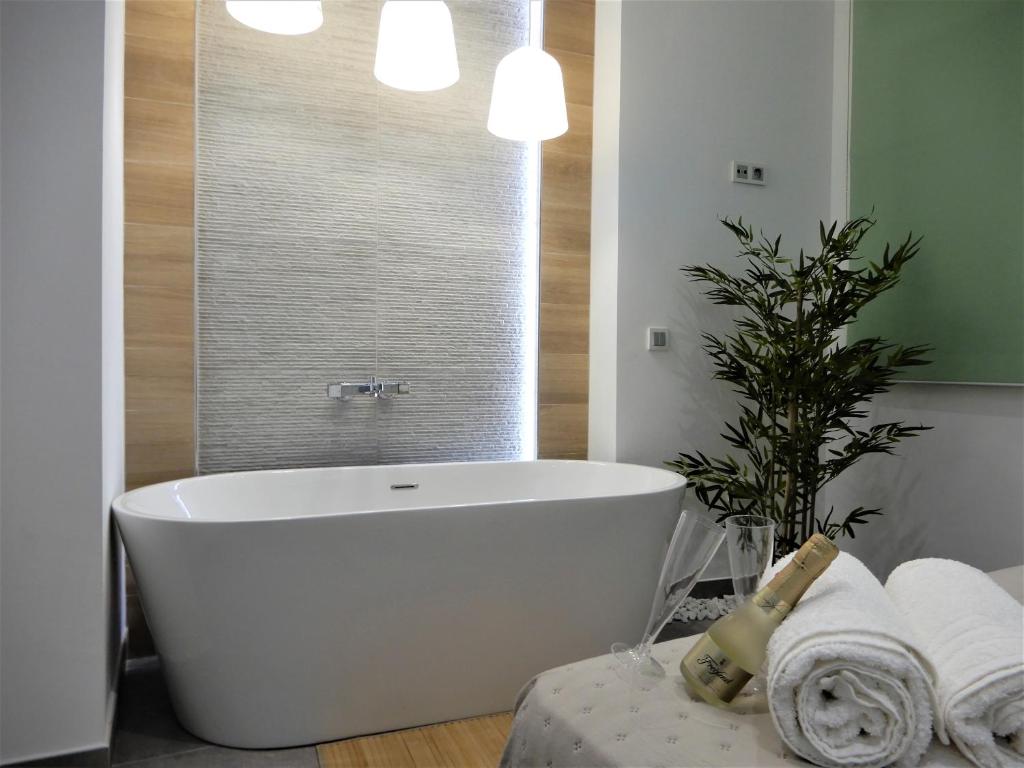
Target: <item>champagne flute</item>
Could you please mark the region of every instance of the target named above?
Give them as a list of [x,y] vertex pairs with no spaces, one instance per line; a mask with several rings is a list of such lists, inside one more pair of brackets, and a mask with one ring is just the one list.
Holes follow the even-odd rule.
[[650,677],[665,677],[665,671],[661,664],[653,657],[651,651],[655,639],[696,584],[725,536],[726,530],[721,526],[695,512],[682,510],[663,563],[649,618],[640,643],[634,646],[623,643],[612,644],[611,651],[617,662],[617,674],[630,682],[640,675]]
[[[755,515],[732,515],[725,520],[725,527],[731,574],[737,605],[741,605],[757,592],[761,579],[773,562],[775,533],[775,522],[769,518]],[[745,687],[745,693],[755,695],[765,693],[767,686],[765,678],[760,672]]]

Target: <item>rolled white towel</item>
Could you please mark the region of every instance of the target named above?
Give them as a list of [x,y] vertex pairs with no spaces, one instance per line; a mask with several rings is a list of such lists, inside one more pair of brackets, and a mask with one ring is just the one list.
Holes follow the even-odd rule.
[[[916,765],[927,748],[932,734],[932,693],[928,666],[916,649],[914,635],[895,609],[878,580],[853,556],[842,552],[828,569],[822,574],[772,636],[768,648],[768,698],[771,715],[781,738],[794,752],[812,762],[829,768],[898,766],[905,768]],[[775,571],[785,564],[787,557],[776,565]]]
[[944,744],[951,740],[976,765],[987,768],[1024,765],[1024,607],[984,573],[963,563],[940,559],[924,559],[903,563],[890,574],[885,589],[921,640],[921,648],[936,672],[936,730]]

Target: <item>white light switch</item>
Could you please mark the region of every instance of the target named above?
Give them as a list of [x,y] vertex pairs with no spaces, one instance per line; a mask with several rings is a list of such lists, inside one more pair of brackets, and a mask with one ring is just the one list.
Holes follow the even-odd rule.
[[669,345],[669,332],[667,328],[657,327],[649,327],[647,330],[647,349],[651,351],[659,351],[668,349]]

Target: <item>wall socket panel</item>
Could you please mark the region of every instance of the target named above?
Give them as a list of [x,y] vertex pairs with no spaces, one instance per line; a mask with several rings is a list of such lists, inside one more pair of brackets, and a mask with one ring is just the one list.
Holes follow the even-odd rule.
[[730,171],[731,182],[764,186],[766,185],[766,172],[764,166],[758,164],[736,161],[732,161]]

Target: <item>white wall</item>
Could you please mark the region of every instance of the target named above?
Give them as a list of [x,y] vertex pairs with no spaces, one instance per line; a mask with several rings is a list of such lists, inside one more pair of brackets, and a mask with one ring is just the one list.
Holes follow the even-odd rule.
[[102,590],[106,597],[105,613],[108,633],[106,675],[108,686],[105,714],[108,744],[111,740],[116,710],[117,685],[127,634],[124,588],[124,550],[109,511],[111,502],[125,490],[124,281],[124,112],[125,0],[104,0],[105,14],[104,43],[103,139],[102,196],[103,201],[101,234],[102,374],[101,390],[103,467],[101,521],[102,560],[107,566]]
[[591,319],[590,336],[588,453],[591,459],[614,462],[616,451],[617,367],[618,356],[617,323],[619,252],[618,248],[621,39],[622,5],[618,0],[602,0],[596,4],[593,115],[593,132],[591,254]]
[[[122,96],[118,46],[123,36],[123,9],[115,6],[108,15],[101,0],[67,0],[63,2],[1,2],[0,129],[0,217],[0,336],[0,409],[2,416],[0,487],[0,760],[7,762],[103,747],[108,734],[115,652],[120,638],[119,575],[109,524],[109,500],[122,486],[123,457],[120,280],[120,103]],[[109,53],[111,91],[104,102],[105,40],[108,34],[115,49]]]
[[[682,265],[708,262],[736,265],[734,239],[718,222],[718,216],[740,216],[771,233],[783,233],[783,243],[791,251],[815,241],[818,220],[828,216],[832,95],[832,4],[767,0],[668,2],[630,0],[621,6],[621,112],[619,129],[616,412],[597,412],[595,418],[616,418],[613,458],[657,466],[684,449],[716,449],[723,418],[732,412],[732,398],[710,379],[710,370],[699,346],[699,331],[724,327],[728,315],[708,304],[678,270]],[[762,188],[730,183],[728,175],[731,160],[764,163],[769,184]],[[670,328],[672,348],[667,352],[647,352],[644,329],[651,324]],[[595,164],[595,192],[608,181]],[[594,306],[595,324],[606,320],[601,306]],[[595,367],[602,366],[601,349],[594,349]],[[601,62],[602,40],[598,40],[597,63]],[[599,70],[596,91],[603,87]]]

